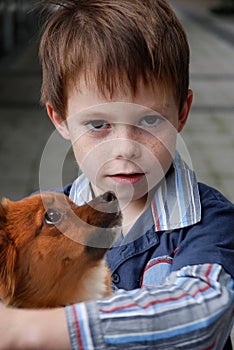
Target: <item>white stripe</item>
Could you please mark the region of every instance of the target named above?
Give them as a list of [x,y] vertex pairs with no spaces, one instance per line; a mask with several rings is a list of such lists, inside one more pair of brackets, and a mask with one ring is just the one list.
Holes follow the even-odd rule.
[[183,216],[182,209],[180,199],[180,195],[177,184],[177,178],[175,182],[176,190],[176,195],[178,199],[178,204],[177,208],[179,209],[177,209],[178,215],[178,219],[179,219],[178,223],[182,223],[183,222],[182,218],[183,220]]
[[165,206],[166,200],[167,199],[163,198],[163,193],[162,188],[164,183],[163,183],[158,190],[157,195],[158,193],[158,201],[159,205],[158,212],[158,217],[160,225],[160,227],[163,227],[165,224],[167,220],[166,221],[166,217]]
[[[86,307],[84,303],[80,303],[75,305],[76,309],[78,315],[81,315],[81,319],[79,316],[79,325],[82,330],[82,336],[83,334],[83,330],[85,334],[85,339],[82,339],[83,344],[84,344],[86,349],[91,350],[95,349],[94,348],[94,345],[92,341],[92,338],[90,330],[89,322],[89,317],[87,312]],[[81,322],[82,319],[82,324]]]
[[[176,331],[182,330],[187,328],[187,329],[192,326],[192,327],[197,325],[197,329],[202,328],[201,324],[206,324],[210,323],[213,318],[215,319],[219,317],[220,313],[220,310],[217,311],[213,313],[207,313],[209,314],[205,317],[199,319],[199,321],[196,320],[196,319],[190,322],[182,324],[178,323],[178,325],[173,327],[170,326],[170,330],[167,329],[169,328],[162,329],[158,331],[148,332],[143,330],[141,331],[141,335],[153,335],[157,334],[159,335],[169,331],[171,332]],[[127,333],[122,334],[122,336],[119,334],[114,335],[110,335],[106,338],[110,337],[112,339],[124,337],[123,338],[130,336],[135,337],[136,335],[136,333]],[[140,315],[139,312],[138,315]]]

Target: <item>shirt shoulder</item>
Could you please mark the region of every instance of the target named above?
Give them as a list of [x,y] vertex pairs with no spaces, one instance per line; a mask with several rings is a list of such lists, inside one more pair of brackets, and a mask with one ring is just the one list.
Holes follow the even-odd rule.
[[225,204],[228,206],[234,207],[234,204],[228,199],[219,191],[218,190],[203,183],[198,183],[200,198],[202,204],[215,203],[215,202]]
[[201,219],[198,223],[183,230],[183,238],[179,246],[174,260],[173,269],[177,270],[186,265],[195,265],[209,263],[215,263],[220,265],[234,278],[234,268],[233,264],[234,254],[234,205],[217,190],[204,184],[199,183],[199,188],[201,204]]

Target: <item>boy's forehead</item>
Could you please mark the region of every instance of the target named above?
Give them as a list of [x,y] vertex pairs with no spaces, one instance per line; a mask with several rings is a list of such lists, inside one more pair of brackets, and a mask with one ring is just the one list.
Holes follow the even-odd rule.
[[69,89],[67,104],[67,116],[73,116],[78,113],[82,117],[91,117],[97,114],[101,115],[118,116],[118,119],[122,114],[123,118],[127,114],[128,116],[133,115],[135,116],[139,114],[157,112],[162,115],[175,108],[176,104],[174,97],[170,88],[166,88],[161,84],[156,84],[147,86],[139,82],[136,93],[133,95],[130,89],[122,91],[121,88],[117,89],[113,95],[114,96],[109,97],[103,94],[94,86],[87,86],[83,81],[78,87],[74,86]]
[[156,111],[158,115],[160,112],[148,107],[134,103],[126,102],[110,102],[108,103],[100,104],[92,106],[77,113],[77,117],[80,119],[107,119],[112,121],[121,122],[121,121],[126,122],[126,121],[131,122],[131,120],[142,116],[143,115],[153,115]]

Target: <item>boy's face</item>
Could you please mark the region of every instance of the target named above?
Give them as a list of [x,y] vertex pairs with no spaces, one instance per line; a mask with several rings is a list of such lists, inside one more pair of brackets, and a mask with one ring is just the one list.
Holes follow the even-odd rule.
[[182,130],[187,118],[192,100],[192,93],[189,92],[188,98],[180,115],[172,93],[163,89],[144,86],[140,86],[136,95],[118,93],[110,100],[101,97],[95,89],[89,89],[84,84],[79,91],[75,88],[68,94],[67,119],[64,123],[48,104],[47,108],[49,115],[57,128],[64,138],[71,140],[75,156],[80,168],[89,179],[93,187],[95,194],[100,194],[107,190],[111,190],[115,192],[120,200],[125,201],[137,200],[143,197],[160,182],[171,165],[175,150],[177,134]]

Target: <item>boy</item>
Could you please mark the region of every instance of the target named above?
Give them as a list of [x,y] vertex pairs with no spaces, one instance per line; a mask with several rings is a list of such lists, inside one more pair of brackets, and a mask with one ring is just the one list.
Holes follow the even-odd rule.
[[64,309],[32,311],[2,309],[0,315],[1,349],[113,349],[231,349],[229,334],[232,326],[234,301],[234,249],[233,242],[234,206],[215,190],[205,185],[196,183],[195,175],[182,159],[176,147],[178,136],[186,122],[192,102],[192,92],[188,88],[189,49],[184,31],[168,4],[163,0],[67,0],[59,2],[48,1],[57,5],[47,24],[41,43],[40,53],[43,67],[42,101],[46,104],[49,116],[63,137],[71,140],[76,159],[83,173],[73,184],[66,187],[64,193],[79,204],[98,194],[110,189],[117,193],[123,215],[123,228],[122,235],[107,255],[107,261],[113,273],[113,282],[116,293],[110,298],[93,302],[68,306]]

